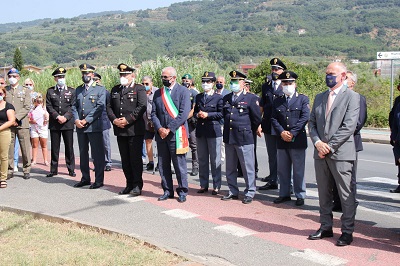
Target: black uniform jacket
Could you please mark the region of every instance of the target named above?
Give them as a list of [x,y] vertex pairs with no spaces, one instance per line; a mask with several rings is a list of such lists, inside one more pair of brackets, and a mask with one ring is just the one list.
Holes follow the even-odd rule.
[[222,96],[216,93],[210,96],[207,96],[207,99],[204,98],[204,92],[196,95],[194,114],[197,117],[197,114],[201,111],[208,113],[208,115],[206,119],[201,118],[197,118],[196,135],[196,137],[214,138],[222,136],[222,132],[220,122],[223,116],[222,115],[223,100]]
[[[61,91],[56,86],[48,88],[46,95],[46,108],[49,114],[49,130],[74,130],[74,119],[72,111],[72,107],[75,103],[75,89],[71,87],[67,87]],[[57,119],[55,119],[59,116],[63,116],[68,120],[64,124],[60,124]]]

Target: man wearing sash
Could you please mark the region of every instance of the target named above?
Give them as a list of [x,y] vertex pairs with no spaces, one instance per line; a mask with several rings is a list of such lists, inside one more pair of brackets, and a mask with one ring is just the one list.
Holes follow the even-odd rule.
[[178,184],[176,191],[179,197],[177,202],[185,202],[188,191],[187,171],[186,158],[186,154],[189,150],[187,117],[191,109],[190,95],[188,89],[176,82],[177,75],[176,70],[172,67],[167,67],[162,70],[162,77],[163,87],[154,93],[151,117],[153,122],[156,134],[155,138],[157,142],[159,167],[162,182],[161,184],[164,191],[164,194],[158,198],[159,202],[174,197],[173,185],[171,167],[171,160],[176,173]]

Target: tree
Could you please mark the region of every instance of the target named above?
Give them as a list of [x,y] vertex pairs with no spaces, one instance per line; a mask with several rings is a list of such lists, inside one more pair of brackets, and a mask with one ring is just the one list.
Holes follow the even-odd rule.
[[13,66],[20,71],[22,71],[22,70],[24,66],[23,57],[22,59],[22,54],[19,48],[16,48],[14,55],[13,62]]

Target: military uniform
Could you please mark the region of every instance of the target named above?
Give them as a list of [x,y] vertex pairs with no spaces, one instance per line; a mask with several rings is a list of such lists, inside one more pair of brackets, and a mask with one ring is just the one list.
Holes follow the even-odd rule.
[[[29,126],[29,122],[27,116],[30,110],[31,106],[31,100],[30,91],[22,86],[20,84],[14,88],[10,85],[6,87],[7,94],[6,101],[14,106],[16,119],[18,126],[11,127],[11,140],[9,152],[8,169],[8,178],[11,178],[13,176],[14,166],[14,150],[15,140],[17,136],[20,145],[23,163],[23,168],[24,178],[26,179],[30,178],[31,160],[31,148]],[[8,72],[8,75],[13,74],[18,74],[19,76],[19,71],[13,68]]]
[[[70,176],[75,176],[75,159],[73,146],[74,144],[73,139],[74,121],[72,111],[72,107],[75,102],[75,89],[65,85],[63,86],[56,85],[53,87],[48,88],[46,95],[46,108],[49,114],[49,124],[51,143],[51,158],[50,173],[49,177],[58,173],[59,151],[60,150],[61,136],[63,138],[65,146],[65,158],[68,171]],[[52,75],[61,77],[66,74],[66,70],[63,68],[57,68]],[[63,115],[67,120],[65,123],[59,123],[58,118]]]
[[[126,194],[135,189],[135,195],[141,194],[143,183],[142,174],[143,170],[141,154],[145,131],[145,124],[143,116],[146,110],[147,97],[145,87],[139,84],[132,83],[125,87],[120,84],[113,87],[111,91],[111,98],[107,108],[108,118],[113,122],[114,133],[117,139],[123,170],[126,180],[126,188],[119,194]],[[123,129],[115,125],[113,121],[119,118],[125,118],[128,123]],[[118,67],[121,73],[133,73],[134,69],[124,64],[120,64]]]
[[[79,120],[86,120],[86,123],[83,128],[76,128],[78,139],[80,154],[80,167],[82,174],[82,180],[74,186],[79,187],[90,184],[89,157],[89,143],[94,156],[93,161],[95,168],[95,181],[91,186],[91,188],[98,188],[103,186],[104,178],[104,165],[105,165],[103,137],[102,133],[103,129],[103,123],[101,118],[103,110],[105,107],[106,100],[105,87],[97,85],[97,83],[92,80],[88,82],[81,85],[76,88],[76,92],[75,103],[72,107],[75,123]],[[83,64],[79,66],[84,76],[88,72],[93,72],[95,68],[87,64]]]
[[[304,177],[305,167],[305,160],[307,144],[307,137],[305,129],[307,123],[309,119],[310,111],[308,96],[294,92],[292,96],[284,95],[277,98],[273,101],[272,117],[271,121],[277,138],[278,175],[280,179],[279,198],[273,202],[278,203],[285,201],[290,200],[290,191],[292,172],[293,169],[293,187],[294,193],[297,199],[296,205],[303,205],[306,194],[306,186]],[[294,81],[297,77],[296,73],[289,71],[284,71],[279,77],[280,80]],[[294,136],[290,142],[284,140],[281,136],[282,131],[288,131]]]
[[[223,140],[225,144],[226,158],[226,174],[229,190],[229,194],[221,199],[223,200],[234,199],[238,197],[239,191],[237,183],[237,163],[239,158],[247,188],[244,190],[245,196],[243,203],[250,203],[256,192],[254,161],[254,146],[253,129],[257,129],[261,122],[261,115],[258,100],[255,95],[242,91],[236,93],[232,92],[223,98],[223,113],[224,121]],[[245,78],[245,75],[237,71],[230,72],[232,79],[240,80]]]
[[[264,134],[267,149],[269,168],[270,173],[268,177],[265,178],[261,181],[269,182],[264,186],[260,187],[260,190],[265,189],[276,189],[278,184],[277,165],[277,139],[273,132],[271,124],[271,120],[273,104],[274,99],[283,95],[282,88],[280,82],[277,78],[277,73],[272,73],[267,82],[262,85],[262,92],[261,96],[260,105],[263,109],[262,122],[262,130]],[[285,70],[287,68],[281,60],[277,58],[274,58],[270,60],[271,68],[280,68]]]

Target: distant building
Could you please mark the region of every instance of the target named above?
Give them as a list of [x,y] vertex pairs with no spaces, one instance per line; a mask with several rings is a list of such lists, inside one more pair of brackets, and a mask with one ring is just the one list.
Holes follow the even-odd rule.
[[[25,65],[23,69],[24,70],[26,70],[30,72],[34,72],[39,74],[43,69],[39,67],[32,65]],[[6,76],[6,75],[11,68],[13,68],[13,66],[11,65],[8,66],[0,67],[0,73]]]
[[252,69],[256,68],[259,65],[252,63],[248,64],[239,64],[238,69],[238,70],[244,74],[246,74],[247,75],[249,70]]
[[349,61],[353,64],[358,64],[361,62],[357,59],[352,59]]
[[306,30],[304,29],[299,29],[298,32],[299,35],[305,34],[306,32]]

